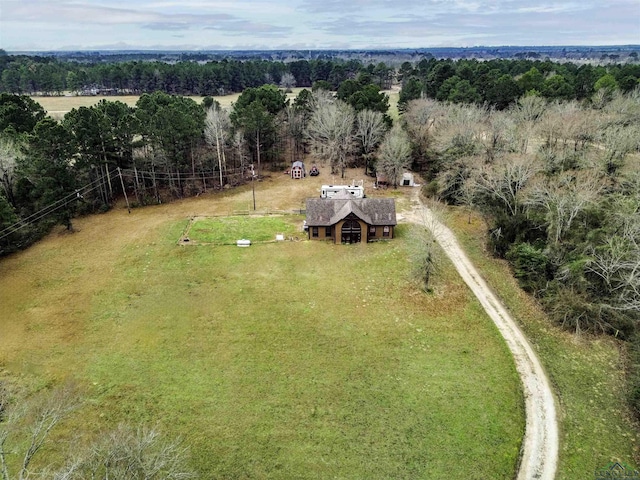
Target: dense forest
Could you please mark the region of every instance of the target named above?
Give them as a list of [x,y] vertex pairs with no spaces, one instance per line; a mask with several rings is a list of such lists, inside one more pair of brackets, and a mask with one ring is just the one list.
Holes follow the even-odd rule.
[[54,57],[0,55],[0,91],[17,94],[60,94],[67,92],[86,94],[104,93],[117,94],[139,94],[157,91],[180,95],[221,95],[241,92],[246,88],[272,84],[284,87],[310,87],[316,82],[327,82],[330,89],[337,89],[343,81],[366,75],[369,81],[386,90],[396,81],[403,84],[402,106],[423,94],[442,101],[487,103],[500,109],[504,108],[525,93],[533,91],[546,99],[586,99],[602,86],[611,86],[626,92],[635,89],[640,78],[640,62],[619,64],[611,63],[604,65],[561,63],[543,59],[484,60],[470,59],[437,59],[429,55],[417,62],[403,62],[397,69],[382,62],[365,64],[361,59],[342,60],[338,58],[296,59],[287,62],[258,59],[245,60],[229,59],[206,61],[186,60],[170,62],[137,60],[108,63],[92,63],[60,60]]
[[[126,62],[94,65],[60,61],[53,58],[1,55],[0,64],[0,168],[0,255],[28,246],[58,222],[72,229],[74,215],[107,210],[125,191],[133,207],[236,185],[284,167],[307,153],[339,174],[352,165],[384,173],[394,185],[406,167],[421,172],[427,181],[425,193],[453,205],[466,205],[481,212],[486,222],[492,251],[510,262],[523,287],[539,299],[553,320],[574,331],[606,333],[631,342],[631,402],[640,414],[640,88],[640,65],[631,63],[596,66],[525,59],[484,61],[423,59],[416,63],[403,62],[397,70],[382,64],[363,65],[359,60],[300,60],[285,62],[223,60],[204,63]],[[58,123],[26,94],[89,91],[93,89],[141,94],[135,108],[115,100],[72,110]],[[389,117],[389,97],[382,91],[397,83],[401,85],[398,120]],[[231,110],[222,109],[210,95],[242,91]],[[291,103],[283,91],[293,86],[305,87]],[[202,103],[174,94],[204,96]]]

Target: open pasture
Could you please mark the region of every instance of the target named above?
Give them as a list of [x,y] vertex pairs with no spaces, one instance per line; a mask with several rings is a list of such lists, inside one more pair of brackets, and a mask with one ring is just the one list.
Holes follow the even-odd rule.
[[[50,116],[59,120],[63,118],[65,114],[75,108],[93,106],[102,100],[113,101],[120,101],[134,108],[139,98],[139,95],[101,96],[81,96],[65,95],[63,96],[33,96],[32,99],[37,102],[47,111]],[[399,96],[399,89],[395,88],[385,92],[389,97],[390,110],[389,115],[396,120],[398,116],[397,104]],[[240,94],[230,94],[232,95],[216,96],[212,97],[218,101],[223,108],[230,109],[232,105],[238,98]],[[287,93],[287,98],[292,102],[303,88],[293,88],[290,93]],[[201,103],[203,96],[190,96],[195,102]]]
[[[135,106],[140,96],[138,95],[125,95],[101,96],[103,95],[89,96],[62,95],[64,96],[34,96],[30,98],[39,103],[51,116],[57,119],[62,119],[66,113],[75,108],[93,106],[102,100],[111,101],[120,101],[132,107]],[[214,96],[213,98],[218,101],[223,108],[231,108],[232,104],[237,100],[240,94],[239,93],[221,96]],[[292,101],[303,88],[295,88],[286,96]],[[187,96],[198,103],[202,102],[203,96]]]
[[[45,458],[55,460],[78,436],[85,441],[120,423],[157,425],[168,437],[180,436],[191,451],[192,463],[201,478],[473,478],[512,479],[524,428],[521,392],[513,361],[495,328],[465,286],[445,264],[431,295],[424,294],[411,278],[407,256],[408,226],[398,228],[399,237],[389,242],[343,246],[307,241],[269,243],[242,249],[232,246],[185,247],[175,244],[192,216],[212,216],[233,210],[252,196],[249,188],[131,211],[119,208],[102,215],[77,219],[73,235],[55,232],[30,249],[0,261],[0,365],[3,376],[15,382],[28,377],[42,384],[73,378],[84,394],[83,406],[64,422]],[[278,175],[257,185],[259,204],[271,208],[298,208],[306,196],[316,196],[313,180],[296,181]]]

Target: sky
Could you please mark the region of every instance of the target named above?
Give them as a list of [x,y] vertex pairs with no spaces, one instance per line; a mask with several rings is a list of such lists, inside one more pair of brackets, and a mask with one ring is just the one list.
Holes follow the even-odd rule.
[[100,49],[145,49],[208,50],[231,49],[363,49],[492,46],[515,45],[607,45],[640,44],[640,0],[310,0],[50,0],[0,0],[0,48],[9,51],[89,50]]

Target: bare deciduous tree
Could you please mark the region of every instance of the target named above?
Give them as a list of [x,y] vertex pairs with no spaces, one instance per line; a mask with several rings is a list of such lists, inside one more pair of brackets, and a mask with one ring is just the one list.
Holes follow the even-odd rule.
[[542,98],[535,95],[528,95],[520,98],[510,111],[513,119],[516,125],[516,134],[520,153],[524,154],[528,153],[529,143],[534,133],[535,127],[543,116],[547,105],[546,101]]
[[636,186],[635,195],[617,195],[608,206],[611,212],[608,219],[610,233],[597,245],[590,245],[587,249],[588,261],[586,265],[586,270],[600,278],[611,302],[611,307],[618,310],[640,313],[640,191]]
[[435,239],[439,234],[442,225],[441,221],[446,217],[446,208],[444,204],[436,201],[432,201],[428,203],[428,209],[418,209],[417,214],[419,217],[414,228],[410,229],[410,234],[408,246],[412,267],[412,275],[422,284],[422,288],[427,292],[433,291],[431,287],[433,276],[437,274],[442,262],[442,251]]
[[246,141],[244,133],[242,130],[237,130],[234,135],[232,139],[232,143],[235,154],[240,165],[241,171],[245,172],[244,171],[247,161],[246,163],[248,157]]
[[18,159],[22,156],[20,149],[11,139],[0,139],[0,184],[5,193],[6,198],[12,206],[15,206],[15,202],[13,188],[16,180],[15,171]]
[[617,310],[640,312],[640,250],[636,242],[624,237],[613,236],[608,238],[601,246],[588,248],[589,259],[586,265],[586,271],[594,274],[600,278],[606,289],[607,297],[611,303],[610,307]]
[[623,165],[628,154],[636,150],[640,147],[640,128],[636,125],[613,124],[600,129],[599,141],[605,153],[604,158],[604,166],[607,173],[612,174],[616,173]]
[[443,109],[442,105],[434,100],[423,98],[425,99],[414,100],[409,103],[407,108],[403,115],[403,118],[406,130],[414,146],[418,153],[424,155],[432,146],[434,139],[434,130],[441,120],[443,113]]
[[288,105],[282,113],[284,120],[281,124],[285,127],[287,136],[290,140],[290,152],[292,161],[295,161],[298,157],[299,152],[301,151],[305,133],[305,123],[304,114],[292,105]]
[[[42,468],[37,474],[40,478],[52,478],[56,480],[83,480],[87,479],[118,480],[143,479],[153,480],[160,479],[179,480],[195,478],[187,464],[187,449],[178,441],[165,441],[157,429],[141,427],[135,431],[122,424],[115,430],[103,435],[100,441],[79,452],[74,451],[72,460],[63,468],[53,472],[51,466]],[[0,479],[5,480],[26,480],[36,475],[36,471],[31,469],[32,463],[47,442],[52,431],[78,404],[78,396],[73,385],[69,384],[27,400],[17,399],[10,395],[4,384],[0,382]],[[17,461],[7,462],[7,453],[16,455]],[[9,440],[13,447],[8,448]]]
[[369,110],[362,110],[356,114],[356,133],[355,135],[361,150],[364,159],[365,175],[367,174],[369,165],[373,158],[376,149],[382,140],[387,129],[382,113]]
[[602,179],[595,173],[591,171],[566,171],[552,177],[544,177],[539,179],[531,185],[527,192],[526,204],[533,206],[540,206],[544,208],[550,237],[555,244],[561,241],[570,228],[575,218],[591,204],[596,201],[604,186]]
[[434,145],[438,151],[443,152],[452,148],[462,152],[468,155],[476,152],[479,146],[478,140],[482,130],[481,125],[484,115],[484,111],[476,106],[457,104],[447,104],[444,108],[436,127],[436,133]]
[[105,434],[100,442],[94,445],[83,455],[74,459],[54,476],[54,480],[83,480],[88,478],[106,480],[125,480],[134,479],[157,480],[184,480],[196,477],[187,465],[187,449],[181,445],[180,440],[172,441],[165,441],[157,429],[141,427],[135,431],[126,425],[119,425],[115,430]]
[[491,162],[500,154],[516,150],[515,139],[515,126],[513,122],[505,113],[494,110],[487,110],[482,123],[478,125],[478,141],[484,153],[486,162]]
[[[594,141],[597,127],[593,110],[584,108],[576,101],[557,102],[546,105],[543,115],[537,117],[537,132],[543,139],[545,148],[550,149],[555,152],[562,152],[555,156],[565,156],[573,152],[578,152]],[[525,113],[520,110],[516,113]]]
[[314,153],[324,161],[328,161],[334,174],[340,171],[343,178],[347,159],[353,148],[354,141],[353,128],[355,116],[353,108],[344,102],[332,99],[323,92],[314,94],[315,107],[307,128],[307,134],[310,139]]
[[571,102],[556,102],[548,104],[546,109],[538,124],[537,133],[543,141],[546,148],[557,149],[561,150],[567,147],[568,141],[573,138],[573,123],[570,119],[578,115],[581,110],[576,101]]
[[539,170],[538,165],[529,158],[521,155],[512,155],[499,157],[494,164],[484,164],[477,167],[470,178],[472,190],[480,197],[486,197],[502,205],[511,216],[521,213],[523,201],[523,190]]
[[281,77],[280,84],[278,85],[282,88],[286,89],[290,89],[296,86],[296,80],[294,76],[294,75],[289,72],[284,72]]
[[626,124],[640,124],[640,87],[637,87],[626,95],[619,92],[615,93],[609,102],[604,105],[603,109],[606,114],[611,115],[619,119],[620,122]]
[[[44,445],[52,429],[68,415],[77,406],[77,398],[74,387],[70,384],[59,388],[42,397],[12,405],[8,404],[6,392],[0,395],[3,399],[3,414],[0,420],[0,470],[3,480],[10,480],[14,478],[24,480],[30,476],[29,468],[34,458],[40,451]],[[25,438],[21,441],[16,439],[16,445],[25,445],[21,448],[15,448],[13,452],[19,455],[20,459],[16,476],[11,474],[9,465],[6,459],[6,449],[7,441],[14,436]],[[20,427],[20,423],[27,417],[33,417],[24,432]]]
[[404,170],[408,168],[411,154],[411,146],[406,132],[397,125],[390,131],[389,131],[382,142],[378,151],[378,159],[376,165],[376,169],[386,175],[388,181],[396,188],[401,180]]
[[212,106],[207,111],[205,121],[205,127],[204,132],[207,143],[212,146],[215,147],[218,161],[220,187],[224,186],[223,179],[223,173],[226,169],[226,158],[225,149],[231,126],[229,115],[227,111],[218,107]]

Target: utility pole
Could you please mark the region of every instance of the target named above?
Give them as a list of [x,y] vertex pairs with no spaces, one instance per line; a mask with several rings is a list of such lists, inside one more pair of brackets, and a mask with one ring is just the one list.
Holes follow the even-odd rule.
[[120,167],[117,167],[118,174],[120,178],[121,182],[122,189],[125,199],[128,210],[129,215],[130,213],[130,206],[126,192]]
[[255,172],[253,164],[251,165],[252,179],[252,184],[253,204],[253,209],[255,212],[256,208],[255,189],[254,179],[255,177]]

